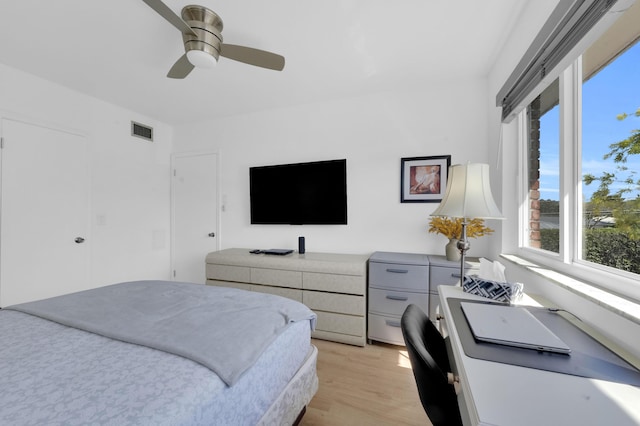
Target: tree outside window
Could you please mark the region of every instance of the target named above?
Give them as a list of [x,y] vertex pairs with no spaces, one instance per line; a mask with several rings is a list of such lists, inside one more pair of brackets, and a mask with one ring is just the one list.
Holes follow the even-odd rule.
[[640,87],[637,74],[640,64],[640,43],[636,43],[617,56],[610,63],[584,82],[582,89],[583,139],[583,190],[584,194],[583,245],[582,259],[633,273],[640,273],[640,181],[637,174],[640,168]]

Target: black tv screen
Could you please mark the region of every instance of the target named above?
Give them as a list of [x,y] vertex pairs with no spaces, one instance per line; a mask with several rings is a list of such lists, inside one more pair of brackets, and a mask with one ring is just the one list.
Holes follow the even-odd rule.
[[250,168],[250,202],[251,224],[289,224],[294,225],[311,224],[320,225],[347,225],[347,204],[346,159],[337,160],[255,167]]

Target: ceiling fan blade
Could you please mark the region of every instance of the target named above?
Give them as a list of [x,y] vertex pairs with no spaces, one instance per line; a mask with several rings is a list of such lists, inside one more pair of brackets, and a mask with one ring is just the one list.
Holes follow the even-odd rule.
[[168,72],[167,77],[177,79],[183,79],[192,71],[194,67],[188,59],[186,53],[180,57]]
[[192,29],[181,17],[176,14],[164,3],[160,0],[143,0],[144,2],[175,27],[182,33],[192,35],[197,37],[196,33]]
[[227,44],[222,44],[220,55],[224,57],[244,63],[264,68],[280,71],[284,68],[285,62],[285,58],[280,55],[262,50],[242,46]]

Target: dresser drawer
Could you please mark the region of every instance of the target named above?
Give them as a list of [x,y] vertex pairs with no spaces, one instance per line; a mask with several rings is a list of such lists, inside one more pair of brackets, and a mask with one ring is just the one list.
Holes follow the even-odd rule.
[[369,283],[370,287],[399,289],[428,292],[429,288],[429,265],[408,265],[389,263],[370,262],[369,267]]
[[251,275],[251,269],[247,267],[212,264],[206,264],[206,278],[208,279],[224,281],[243,282],[249,282]]
[[437,266],[432,265],[430,269],[430,283],[432,291],[435,291],[439,285],[455,285],[459,284],[460,280],[460,268],[453,268]]
[[364,347],[366,346],[366,338],[364,335],[356,336],[328,331],[320,330],[317,329],[311,332],[311,338],[326,340],[353,345]]
[[272,294],[288,298],[302,303],[302,290],[280,287],[275,287],[260,285],[251,285],[251,291]]
[[254,284],[260,284],[283,287],[298,288],[302,288],[302,272],[296,271],[258,268],[251,268],[251,278],[250,282]]
[[339,294],[310,291],[304,290],[302,297],[302,302],[312,310],[319,310],[346,314],[364,316],[365,312],[365,305],[366,305],[364,296],[360,296]]
[[363,316],[354,316],[321,311],[315,311],[317,317],[316,330],[334,332],[348,335],[365,337],[365,322]]
[[251,289],[249,284],[237,282],[222,281],[216,280],[212,280],[208,279],[206,283],[208,285],[235,288],[250,291]]
[[368,339],[404,346],[405,344],[400,324],[400,318],[369,313],[368,318]]
[[314,290],[347,294],[362,295],[366,294],[366,279],[365,275],[355,276],[357,275],[339,275],[310,272],[303,272],[303,288],[306,290]]
[[397,291],[371,288],[369,291],[369,311],[375,313],[392,315],[397,316],[401,316],[406,308],[410,304],[416,304],[426,313],[429,308],[429,293],[417,293],[402,291]]

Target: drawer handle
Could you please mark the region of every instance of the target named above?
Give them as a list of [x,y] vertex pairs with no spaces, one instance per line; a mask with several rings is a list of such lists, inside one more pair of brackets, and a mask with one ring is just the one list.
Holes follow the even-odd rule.
[[386,271],[392,273],[408,273],[408,270],[406,269],[399,269],[387,268]]
[[460,278],[461,276],[461,274],[459,273],[453,273],[450,275],[454,278]]
[[402,301],[407,301],[408,299],[408,297],[406,296],[400,296],[390,295],[386,295],[386,298],[391,300]]
[[400,328],[401,326],[400,321],[394,320],[386,320],[386,325],[390,326],[391,327],[395,327]]

